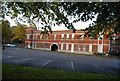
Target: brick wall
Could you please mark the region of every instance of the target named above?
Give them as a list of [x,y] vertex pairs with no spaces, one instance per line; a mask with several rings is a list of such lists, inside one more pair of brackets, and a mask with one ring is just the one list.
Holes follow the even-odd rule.
[[[27,29],[26,38],[27,38],[28,34],[29,35],[29,39],[27,39],[26,40],[26,46],[30,45],[31,38],[33,43],[34,42],[35,43],[37,48],[46,48],[50,49],[51,44],[55,43],[58,44],[59,47],[58,47],[61,51],[61,43],[63,43],[63,50],[66,50],[66,46],[68,43],[68,50],[71,51],[71,44],[74,44],[74,51],[84,51],[89,52],[89,44],[92,44],[92,52],[98,52],[98,44],[104,45],[103,46],[103,52],[108,52],[108,47],[109,49],[108,45],[109,43],[109,39],[104,36],[103,35],[103,39],[102,40],[98,40],[98,38],[96,39],[90,39],[88,36],[84,37],[83,41],[81,38],[78,38],[80,35],[84,33],[85,32],[80,31],[82,30],[77,30],[77,33],[72,33],[71,29],[69,32],[69,30],[65,31],[67,30],[63,31],[53,31],[53,33],[48,36],[48,38],[47,40],[45,35],[42,35],[42,39],[40,39],[41,36],[40,35],[41,31],[33,31],[34,39],[32,39],[32,35]],[[62,34],[64,34],[64,39],[60,38],[62,37]],[[56,34],[56,39],[54,39],[54,34]],[[74,39],[72,39],[72,34],[74,34]],[[69,34],[69,38],[67,38],[67,34]],[[37,35],[37,40],[36,38]]]

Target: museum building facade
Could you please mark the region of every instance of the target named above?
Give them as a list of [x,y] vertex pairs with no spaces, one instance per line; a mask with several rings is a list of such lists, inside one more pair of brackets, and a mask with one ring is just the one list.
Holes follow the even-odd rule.
[[[48,50],[57,51],[71,52],[82,53],[90,54],[94,52],[104,53],[102,52],[108,53],[110,49],[110,42],[111,42],[109,38],[105,38],[107,37],[103,35],[95,39],[92,38],[87,36],[83,37],[85,36],[83,35],[85,32],[81,30],[76,30],[73,34],[73,30],[66,30],[56,31],[52,31],[52,34],[49,34],[49,36],[46,36],[40,33],[43,31],[38,30],[34,27],[28,27],[26,30],[26,38],[25,43],[27,48],[38,49]],[[81,36],[81,37],[78,36],[82,35]]]

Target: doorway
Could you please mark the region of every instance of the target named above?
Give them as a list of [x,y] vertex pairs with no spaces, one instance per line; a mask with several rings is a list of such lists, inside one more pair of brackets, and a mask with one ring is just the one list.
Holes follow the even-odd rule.
[[56,44],[52,44],[51,49],[51,51],[57,51],[58,50],[58,46]]

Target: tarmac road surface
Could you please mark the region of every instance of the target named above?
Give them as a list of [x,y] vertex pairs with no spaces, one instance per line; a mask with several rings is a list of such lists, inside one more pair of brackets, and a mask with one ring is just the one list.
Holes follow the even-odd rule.
[[99,57],[93,56],[77,55],[73,55],[62,53],[57,52],[53,51],[36,50],[21,48],[17,48],[7,47],[6,49],[2,51],[2,63],[17,65],[27,66],[36,67],[45,68],[61,70],[66,70],[78,72],[88,73],[105,74],[120,75],[120,67],[119,69],[120,60],[116,59],[112,59]]

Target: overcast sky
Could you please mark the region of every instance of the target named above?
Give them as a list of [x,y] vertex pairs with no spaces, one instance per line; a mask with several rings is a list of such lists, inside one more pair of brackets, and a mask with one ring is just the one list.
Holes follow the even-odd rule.
[[[94,22],[96,19],[95,17],[92,21],[84,22],[80,22],[80,21],[76,23],[73,24],[74,26],[77,30],[80,29],[84,29],[89,26],[90,22],[91,24],[93,20]],[[53,25],[52,30],[68,30],[67,27],[63,26],[65,25],[62,25],[58,26],[54,26]],[[11,27],[16,25],[14,20],[7,16],[4,17],[10,22],[10,25]],[[28,26],[30,25],[27,23],[23,23],[22,21],[18,21],[22,24],[24,24]],[[37,27],[39,30],[41,26],[42,28],[42,26],[43,25],[39,24],[38,23]]]

